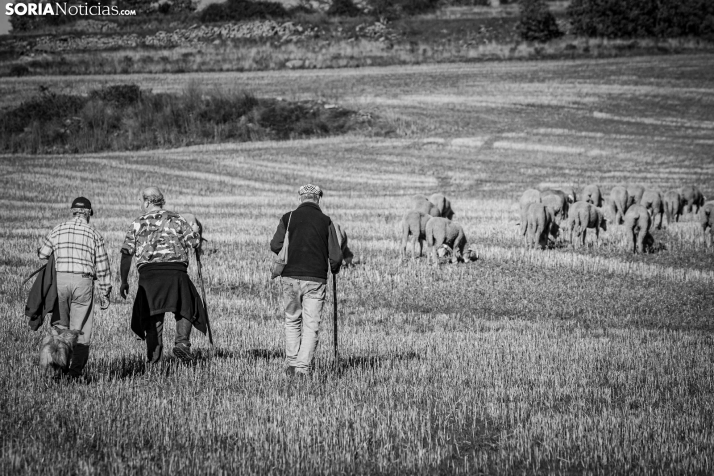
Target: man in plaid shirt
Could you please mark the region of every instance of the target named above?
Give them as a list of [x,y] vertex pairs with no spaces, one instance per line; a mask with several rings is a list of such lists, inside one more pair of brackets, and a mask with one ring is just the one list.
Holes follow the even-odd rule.
[[57,226],[42,240],[38,253],[40,259],[46,260],[54,253],[57,281],[59,320],[51,322],[53,334],[57,334],[57,329],[74,329],[82,331],[74,350],[67,374],[73,378],[79,378],[88,360],[93,321],[94,281],[98,281],[102,311],[107,309],[112,288],[110,268],[103,237],[88,223],[93,213],[90,201],[83,197],[78,197],[72,202],[71,209],[74,218]]

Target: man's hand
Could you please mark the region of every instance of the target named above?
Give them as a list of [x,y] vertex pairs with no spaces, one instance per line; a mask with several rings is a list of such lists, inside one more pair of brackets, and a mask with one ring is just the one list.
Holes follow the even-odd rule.
[[119,289],[119,293],[121,297],[121,298],[125,300],[129,291],[129,284],[126,282],[122,282]]
[[110,304],[110,296],[108,295],[103,295],[101,296],[100,297],[100,308],[101,310],[105,310],[109,308]]
[[202,233],[202,225],[198,219],[193,214],[189,213],[183,215],[184,219],[188,222],[192,229],[192,231],[201,235]]

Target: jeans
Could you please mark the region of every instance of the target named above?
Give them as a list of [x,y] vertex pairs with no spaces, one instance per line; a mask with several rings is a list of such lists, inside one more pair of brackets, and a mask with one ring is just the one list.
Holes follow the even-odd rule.
[[57,334],[56,329],[65,329],[80,330],[84,333],[78,336],[77,344],[89,345],[91,338],[93,322],[93,297],[94,285],[92,277],[84,277],[80,274],[57,272],[57,287],[59,315],[59,321],[52,321],[53,333]]
[[82,334],[78,336],[78,340],[73,349],[67,374],[73,377],[79,377],[88,361],[89,353],[89,345],[91,338],[93,323],[93,301],[94,285],[92,277],[85,277],[80,274],[57,272],[57,285],[59,320],[51,322],[52,334],[57,335],[61,329],[81,330]]
[[[143,321],[143,324],[146,335],[147,356],[149,363],[156,363],[161,359],[163,348],[163,331],[165,312],[151,316]],[[192,326],[192,322],[179,316],[176,322],[176,332],[175,345],[182,345],[190,347],[190,337]]]
[[287,277],[282,277],[281,282],[285,312],[286,360],[288,366],[294,367],[297,373],[310,373],[314,367],[313,359],[319,340],[318,332],[321,319],[321,313],[325,300],[326,284]]

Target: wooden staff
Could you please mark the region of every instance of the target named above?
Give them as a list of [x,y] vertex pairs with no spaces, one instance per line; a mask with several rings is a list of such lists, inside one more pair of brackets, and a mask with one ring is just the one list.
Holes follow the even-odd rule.
[[337,291],[336,274],[333,274],[333,333],[334,351],[335,365],[338,361],[338,334],[337,311],[337,306],[338,308],[337,299]]

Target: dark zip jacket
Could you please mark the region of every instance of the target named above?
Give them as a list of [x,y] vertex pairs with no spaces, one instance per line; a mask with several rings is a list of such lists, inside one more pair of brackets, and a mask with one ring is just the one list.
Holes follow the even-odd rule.
[[[43,324],[45,315],[52,312],[53,314],[53,321],[59,318],[57,287],[57,283],[54,254],[52,253],[49,257],[46,266],[37,275],[28,295],[25,310],[25,315],[30,318],[29,323],[30,328],[34,331],[38,330]],[[67,325],[70,323],[63,323]]]
[[139,270],[138,288],[133,307],[131,322],[131,328],[140,339],[145,339],[145,320],[152,316],[169,312],[191,321],[193,326],[203,334],[207,334],[207,312],[198,292],[187,273],[187,266],[181,262],[145,263]]
[[310,202],[304,202],[292,212],[292,219],[289,212],[280,219],[277,229],[270,244],[271,250],[277,254],[282,248],[289,219],[289,242],[287,263],[281,276],[318,282],[326,284],[328,273],[328,261],[330,271],[334,274],[338,273],[343,259],[335,228],[330,218],[322,212],[317,204]]

